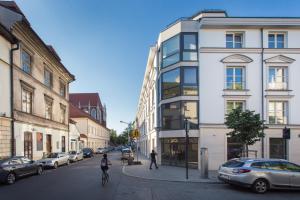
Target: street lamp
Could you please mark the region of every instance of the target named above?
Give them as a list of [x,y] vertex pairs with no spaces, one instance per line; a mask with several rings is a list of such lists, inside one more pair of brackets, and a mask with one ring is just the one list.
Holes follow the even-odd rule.
[[[131,127],[131,123],[126,122],[122,121],[119,122],[122,123],[126,124]],[[130,138],[129,133],[128,131],[128,144],[130,142]]]

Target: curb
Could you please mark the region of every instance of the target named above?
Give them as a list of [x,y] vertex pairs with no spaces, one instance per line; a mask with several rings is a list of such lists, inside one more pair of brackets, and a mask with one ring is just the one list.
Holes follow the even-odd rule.
[[219,181],[211,181],[213,180],[205,181],[188,180],[176,180],[162,179],[143,177],[134,175],[127,173],[125,169],[127,167],[123,166],[122,167],[122,173],[127,176],[131,177],[136,178],[147,180],[158,181],[175,182],[188,183],[192,183],[209,184],[225,184]]

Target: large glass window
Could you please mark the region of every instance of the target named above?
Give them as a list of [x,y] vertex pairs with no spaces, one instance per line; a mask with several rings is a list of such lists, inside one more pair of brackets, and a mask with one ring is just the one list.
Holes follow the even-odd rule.
[[190,123],[190,129],[197,129],[198,127],[198,106],[197,102],[191,101],[184,101],[186,102],[182,102],[182,105],[183,123],[182,127],[184,127],[184,119],[187,118]]
[[243,48],[243,33],[227,33],[226,36],[226,48]]
[[283,33],[271,33],[269,34],[268,35],[268,47],[271,48],[285,48],[285,34]]
[[[165,165],[170,165],[184,167],[185,165],[185,138],[162,138],[161,141],[161,150],[162,164]],[[198,138],[191,138],[193,137],[189,138],[188,155],[188,163],[189,167],[193,168],[197,168],[198,164]]]
[[32,113],[32,92],[23,88],[22,89],[22,111],[28,113]]
[[170,129],[168,130],[177,129],[181,129],[181,109],[180,102],[172,102],[174,103],[170,103],[162,105],[162,125],[163,129]]
[[245,89],[244,72],[244,68],[242,67],[227,67],[226,70],[226,89],[235,90],[241,90]]
[[175,63],[179,61],[180,59],[180,35],[177,35],[170,39],[164,42],[163,41],[162,47],[163,45],[162,52],[162,59],[163,59],[162,63],[162,67],[166,67],[167,66]]
[[163,99],[174,97],[180,95],[180,68],[176,68],[178,69],[172,70],[167,72],[162,75],[162,91]]
[[162,99],[165,99],[177,96],[184,95],[190,95],[188,96],[198,95],[198,79],[197,68],[195,67],[183,67],[181,68],[177,68],[173,70],[163,73],[162,78]]
[[22,53],[22,67],[23,71],[29,74],[31,73],[31,57],[27,52],[23,50]]
[[288,111],[287,109],[288,103],[285,101],[270,101],[268,105],[268,112],[269,124],[286,124],[287,122],[287,115]]
[[183,61],[196,61],[198,60],[197,55],[197,34],[190,34],[187,33],[183,34]]
[[269,68],[268,89],[280,90],[284,90],[287,89],[287,79],[288,81],[287,72],[287,68],[285,67],[271,67]]

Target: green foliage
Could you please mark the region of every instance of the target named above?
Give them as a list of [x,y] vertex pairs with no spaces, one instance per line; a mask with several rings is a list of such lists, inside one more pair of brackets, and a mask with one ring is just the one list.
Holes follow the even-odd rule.
[[228,128],[233,130],[227,134],[229,136],[234,140],[241,143],[245,146],[247,151],[248,144],[249,145],[253,145],[255,142],[260,140],[260,138],[264,137],[264,135],[263,130],[267,128],[264,124],[264,121],[260,119],[260,115],[248,110],[244,111],[243,112],[241,108],[236,108],[238,109],[231,110],[233,111],[226,115],[225,124]]
[[116,131],[113,129],[111,129],[110,134],[110,142],[115,145],[123,145],[128,143],[129,142],[128,139],[128,134],[131,134],[133,129],[133,123],[130,123],[125,129],[122,133],[123,134],[118,135]]

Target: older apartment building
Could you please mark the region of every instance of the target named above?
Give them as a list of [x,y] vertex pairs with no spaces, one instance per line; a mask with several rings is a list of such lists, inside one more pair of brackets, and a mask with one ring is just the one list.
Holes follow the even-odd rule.
[[70,118],[76,122],[76,126],[80,133],[80,140],[82,144],[82,147],[86,147],[91,148],[95,150],[98,148],[103,148],[108,146],[110,137],[109,136],[109,130],[106,126],[106,108],[102,104],[98,93],[70,93]]
[[74,76],[65,68],[53,47],[45,44],[32,28],[24,15],[15,3],[2,1],[0,4],[0,23],[17,38],[19,44],[12,46],[16,49],[13,53],[12,85],[13,91],[10,97],[13,103],[12,112],[13,125],[11,130],[12,138],[15,140],[11,143],[14,155],[24,155],[35,160],[41,158],[44,154],[52,152],[64,152],[68,151],[68,118],[69,114],[68,97],[69,83],[74,80]]
[[[160,33],[156,44],[150,50],[138,106],[136,120],[142,135],[140,141],[141,151],[147,155],[151,149],[157,150],[160,164],[183,166],[185,159],[185,142],[184,119],[188,118],[190,122],[190,129],[189,162],[190,166],[200,168],[200,148],[204,147],[208,148],[209,158],[209,169],[217,169],[220,164],[235,156],[241,145],[232,141],[226,135],[229,131],[224,124],[225,114],[238,107],[255,111],[260,114],[269,128],[265,130],[266,137],[249,148],[259,157],[272,158],[285,158],[284,152],[286,148],[288,160],[300,164],[300,83],[297,76],[300,72],[300,41],[297,37],[300,33],[300,18],[264,17],[229,17],[225,11],[204,11],[187,18],[183,18],[169,25]],[[286,147],[282,135],[282,130],[285,126],[291,129],[291,137]]]

